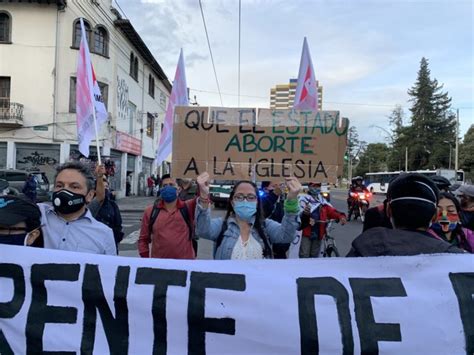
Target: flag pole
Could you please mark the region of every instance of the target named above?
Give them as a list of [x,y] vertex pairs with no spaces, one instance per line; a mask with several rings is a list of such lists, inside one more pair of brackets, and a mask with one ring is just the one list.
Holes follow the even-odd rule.
[[96,145],[97,150],[98,164],[101,165],[101,157],[99,143],[99,138],[97,122],[96,116],[96,112],[94,102],[92,102],[93,106],[93,117],[95,129]]

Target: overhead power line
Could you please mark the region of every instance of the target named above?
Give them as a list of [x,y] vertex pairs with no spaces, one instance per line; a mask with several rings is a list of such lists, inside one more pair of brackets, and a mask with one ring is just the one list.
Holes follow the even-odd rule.
[[240,106],[240,78],[241,70],[240,66],[241,52],[241,0],[239,0],[239,24],[238,47],[238,106]]
[[211,59],[214,73],[218,91],[220,98],[221,104],[223,107],[223,104],[221,92],[219,83],[217,75],[214,61],[210,42],[208,33],[204,14],[202,5],[201,0],[199,0],[199,3],[202,17],[205,31],[208,45]]

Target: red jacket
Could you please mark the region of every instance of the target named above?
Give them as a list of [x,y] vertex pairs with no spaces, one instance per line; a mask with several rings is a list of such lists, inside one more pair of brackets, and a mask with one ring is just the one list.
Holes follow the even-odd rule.
[[[322,205],[319,212],[321,221],[326,221],[332,219],[339,220],[346,217],[344,213],[339,213],[336,209],[329,205]],[[303,213],[301,215],[301,223],[302,233],[303,237],[310,237],[312,227],[309,223],[310,215]],[[327,223],[319,223],[319,239],[321,240],[325,237],[326,233]]]
[[[160,201],[159,205],[160,211],[154,224],[152,230],[152,236],[149,235],[149,224],[153,205],[146,208],[144,212],[138,243],[138,250],[141,257],[165,258],[178,259],[194,259],[196,256],[193,248],[192,241],[189,236],[189,228],[179,209],[185,206],[188,208],[188,214],[193,225],[196,205],[196,199],[184,201],[178,199],[174,210],[169,211],[165,209],[163,201]],[[151,244],[151,254],[150,251],[150,242]]]

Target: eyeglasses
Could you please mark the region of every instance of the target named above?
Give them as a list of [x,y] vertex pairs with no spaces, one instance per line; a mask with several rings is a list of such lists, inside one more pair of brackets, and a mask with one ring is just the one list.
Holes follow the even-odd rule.
[[236,201],[237,201],[241,202],[245,200],[249,202],[253,202],[257,201],[257,196],[254,194],[250,194],[246,195],[242,194],[237,194],[232,198]]

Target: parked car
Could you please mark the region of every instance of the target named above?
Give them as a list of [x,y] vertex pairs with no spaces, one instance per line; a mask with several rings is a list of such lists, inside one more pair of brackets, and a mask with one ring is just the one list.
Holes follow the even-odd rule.
[[35,178],[37,182],[37,201],[42,202],[49,201],[50,198],[49,193],[50,190],[49,181],[45,173],[37,171],[14,170],[4,169],[0,169],[0,179],[6,180],[9,184],[9,193],[13,195],[20,196],[25,196],[22,192],[23,187],[27,178],[29,174],[32,174]]
[[234,180],[214,180],[210,185],[210,195],[211,201],[213,201],[216,207],[225,207],[228,201],[234,184]]

